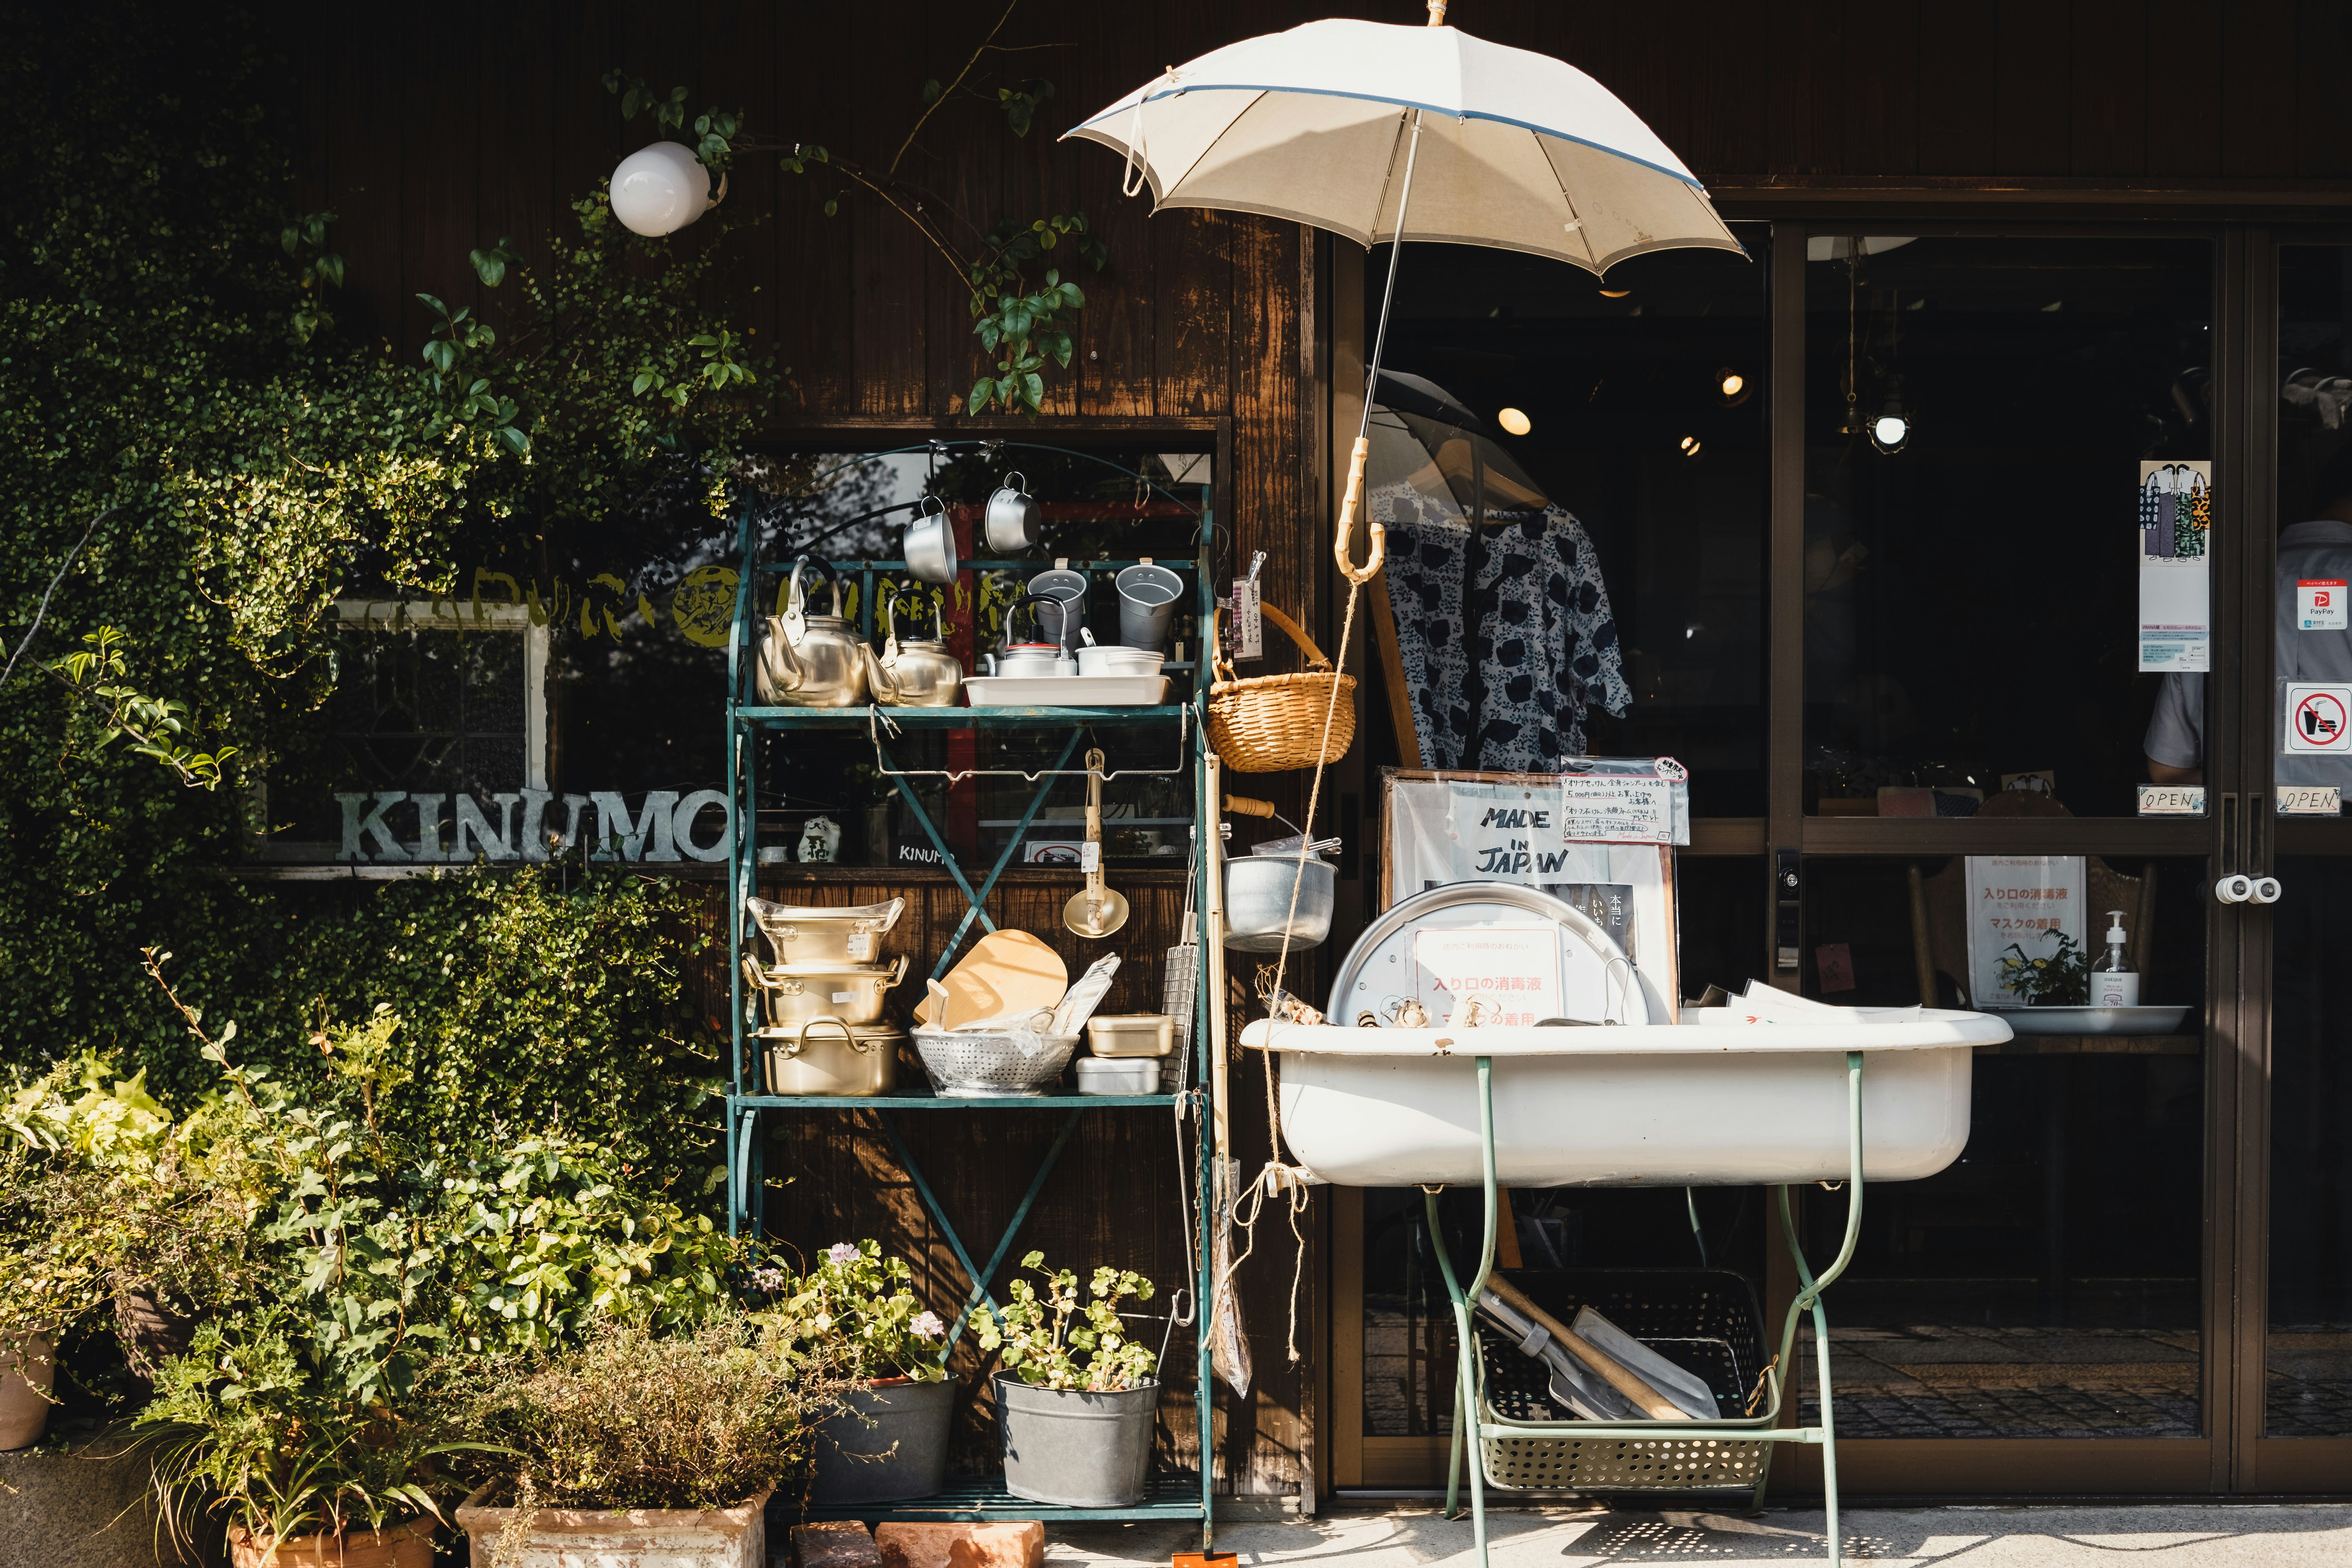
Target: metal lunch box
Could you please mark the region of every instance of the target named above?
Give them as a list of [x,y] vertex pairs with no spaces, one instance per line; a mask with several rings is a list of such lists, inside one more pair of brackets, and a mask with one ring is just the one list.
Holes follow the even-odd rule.
[[789,906],[754,898],[746,900],[746,908],[768,942],[774,960],[779,965],[867,964],[880,960],[880,938],[891,929],[905,910],[907,900],[898,897],[882,904],[832,907]]
[[1109,1058],[1088,1057],[1078,1059],[1076,1068],[1077,1092],[1083,1095],[1149,1095],[1160,1093],[1161,1068],[1157,1058]]
[[772,1025],[793,1027],[810,1020],[834,1016],[852,1026],[875,1024],[881,1019],[889,991],[904,977],[908,962],[903,953],[889,964],[864,965],[816,963],[778,965],[762,970],[747,959],[744,963],[745,975],[765,999]]
[[1173,1048],[1175,1019],[1166,1014],[1139,1014],[1131,1015],[1097,1015],[1088,1020],[1086,1028],[1089,1048],[1095,1058],[1158,1058],[1171,1054]]
[[773,1027],[759,1029],[768,1093],[778,1095],[846,1097],[869,1097],[889,1094],[895,1087],[898,1043],[905,1037],[901,1031],[888,1025],[856,1027],[833,1016],[808,1018],[793,1028]]

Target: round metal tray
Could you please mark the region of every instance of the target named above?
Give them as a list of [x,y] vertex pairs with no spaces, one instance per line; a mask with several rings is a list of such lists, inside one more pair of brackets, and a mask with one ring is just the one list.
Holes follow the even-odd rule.
[[1462,882],[1429,889],[1399,902],[1367,927],[1339,966],[1325,1011],[1333,1025],[1353,1025],[1368,1011],[1388,1025],[1394,1004],[1407,996],[1421,1001],[1433,1026],[1451,1026],[1452,1000],[1418,965],[1414,953],[1414,933],[1427,930],[1469,930],[1549,923],[1557,929],[1560,965],[1562,1016],[1578,1022],[1643,1025],[1652,1022],[1644,988],[1630,959],[1607,931],[1572,905],[1532,888],[1499,882]]

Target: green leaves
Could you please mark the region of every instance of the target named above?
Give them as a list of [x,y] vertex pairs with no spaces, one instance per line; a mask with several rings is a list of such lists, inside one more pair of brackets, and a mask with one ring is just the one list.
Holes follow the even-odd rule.
[[180,700],[148,697],[128,684],[127,634],[111,626],[83,637],[84,650],[52,661],[50,670],[77,696],[107,707],[101,730],[90,750],[101,751],[118,738],[129,737],[132,753],[153,758],[176,773],[183,784],[214,791],[223,780],[223,767],[238,749],[229,744],[204,753],[180,743],[177,738],[187,731],[187,705]]
[[1089,1299],[1081,1311],[1076,1277],[1071,1270],[1045,1271],[1042,1252],[1033,1251],[1023,1259],[1023,1267],[1045,1278],[1047,1291],[1043,1297],[1029,1280],[1015,1279],[1006,1288],[1010,1301],[1000,1322],[982,1314],[975,1325],[981,1348],[1000,1352],[1005,1366],[1021,1371],[1024,1381],[1039,1387],[1112,1392],[1132,1388],[1151,1378],[1156,1369],[1156,1352],[1128,1337],[1118,1303],[1129,1298],[1148,1301],[1155,1292],[1151,1282],[1135,1272],[1097,1267],[1088,1283]]
[[1050,80],[1034,79],[1016,88],[999,88],[997,94],[998,105],[1012,133],[1017,137],[1025,137],[1032,127],[1035,111],[1041,104],[1054,96],[1055,87]]
[[509,267],[519,265],[520,258],[510,248],[510,237],[502,237],[495,247],[473,249],[468,257],[478,276],[486,287],[496,288],[501,285]]
[[1010,412],[1037,413],[1042,408],[1045,388],[1042,368],[1047,359],[1066,369],[1074,355],[1075,339],[1063,313],[1084,308],[1084,293],[1075,282],[1062,279],[1057,270],[1048,270],[1042,286],[1029,294],[1003,293],[995,295],[983,314],[977,300],[974,330],[985,349],[1000,352],[997,377],[982,377],[967,399],[970,411],[975,415],[992,403]]

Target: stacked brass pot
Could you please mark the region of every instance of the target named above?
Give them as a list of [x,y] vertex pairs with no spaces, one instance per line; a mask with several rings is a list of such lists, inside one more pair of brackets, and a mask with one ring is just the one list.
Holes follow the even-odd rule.
[[903,954],[891,963],[878,962],[880,941],[905,910],[905,899],[864,907],[795,907],[753,899],[747,905],[778,963],[763,967],[746,955],[742,972],[759,999],[767,1024],[756,1031],[766,1091],[772,1094],[864,1097],[889,1094],[895,1087],[898,1048],[906,1033],[887,1016],[887,994],[905,975],[908,960]]

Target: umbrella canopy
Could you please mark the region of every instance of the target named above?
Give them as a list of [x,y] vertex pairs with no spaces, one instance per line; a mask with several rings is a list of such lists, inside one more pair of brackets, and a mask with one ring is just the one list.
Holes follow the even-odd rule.
[[[1398,238],[1476,244],[1546,255],[1599,273],[1623,258],[1660,248],[1696,246],[1740,251],[1694,175],[1630,109],[1583,72],[1556,58],[1485,41],[1454,28],[1329,19],[1224,47],[1172,69],[1066,132],[1118,150],[1151,188],[1157,205],[1245,211],[1311,224],[1370,246]],[[1407,142],[1418,112],[1418,174],[1406,207]]]

